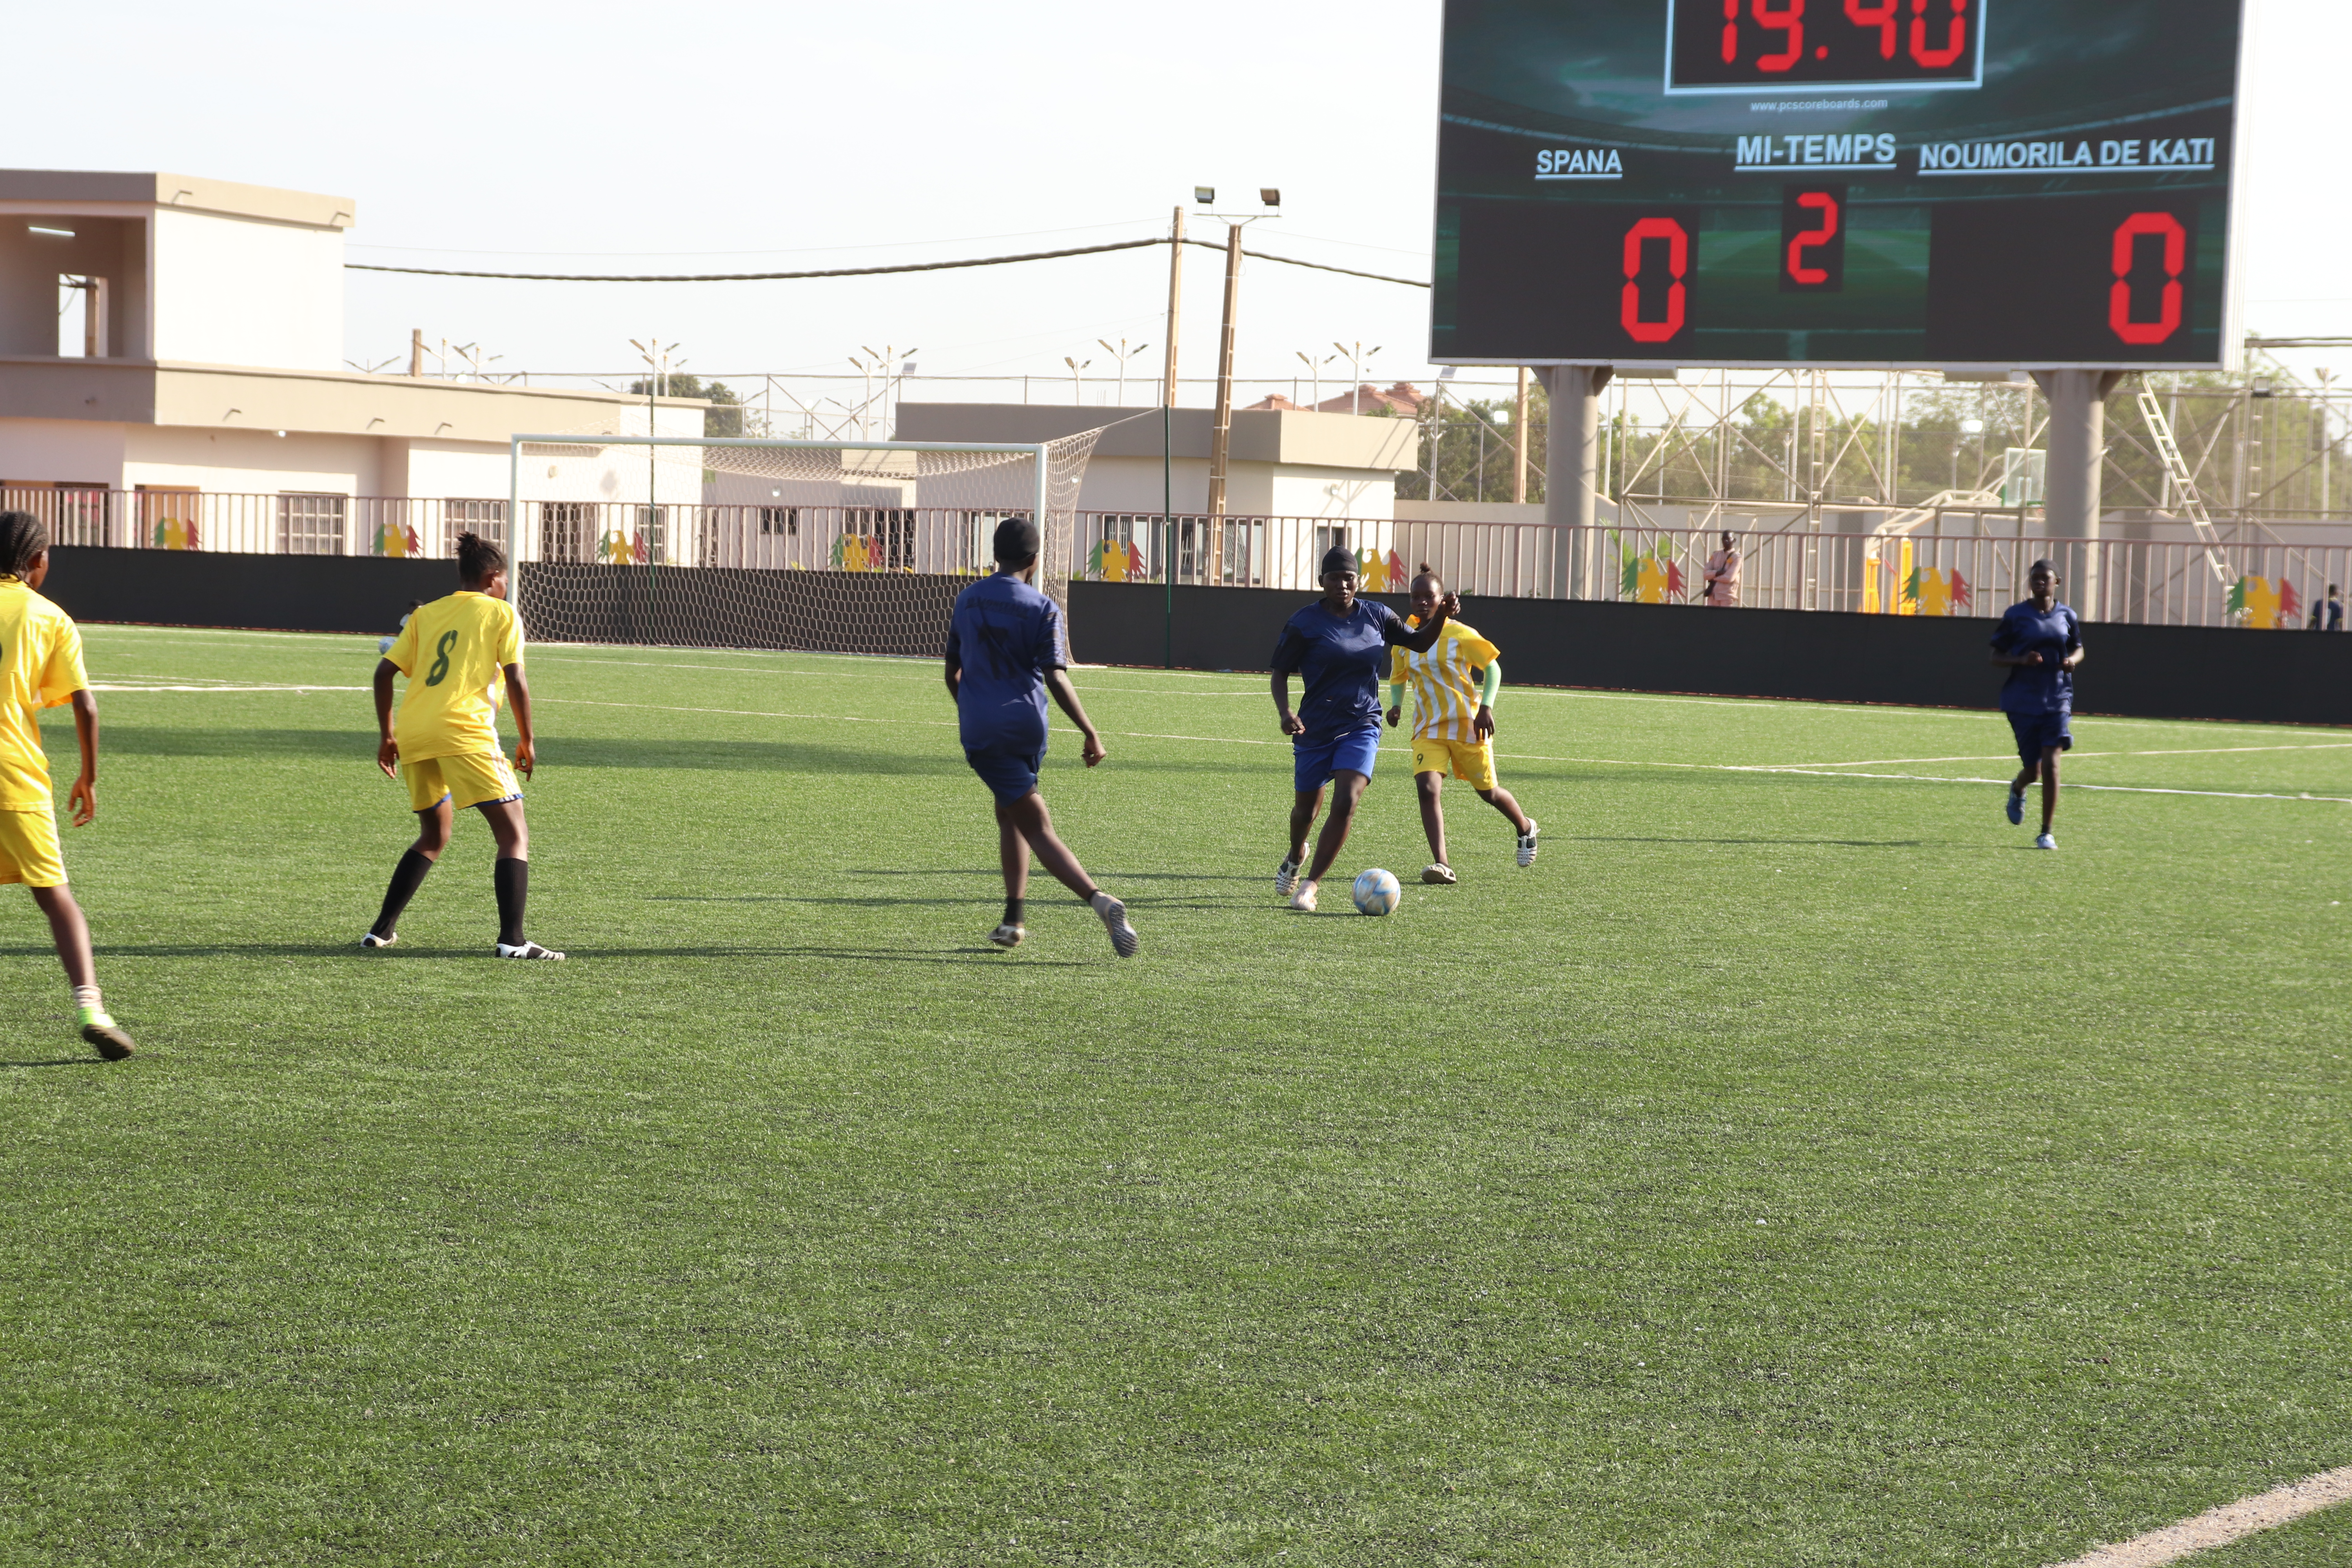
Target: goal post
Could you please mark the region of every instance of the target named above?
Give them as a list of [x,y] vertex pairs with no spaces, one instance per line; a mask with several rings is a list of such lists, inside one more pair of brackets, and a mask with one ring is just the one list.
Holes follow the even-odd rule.
[[1008,517],[1031,518],[1041,531],[1038,586],[1066,610],[1079,487],[1097,430],[1040,443],[834,440],[556,432],[511,437],[508,535],[520,616],[534,640],[917,655],[938,654],[956,593],[993,568],[993,531]]

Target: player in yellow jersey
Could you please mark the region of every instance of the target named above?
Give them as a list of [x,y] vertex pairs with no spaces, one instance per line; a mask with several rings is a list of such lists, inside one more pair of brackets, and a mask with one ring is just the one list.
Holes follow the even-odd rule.
[[57,832],[51,783],[37,717],[41,709],[71,703],[80,753],[80,770],[68,795],[75,827],[94,820],[98,720],[96,704],[87,684],[79,630],[64,611],[37,592],[49,572],[47,528],[28,512],[0,511],[0,883],[23,882],[47,920],[76,1002],[81,1036],[108,1061],[132,1056],[134,1044],[103,1008],[87,923],[67,884]]
[[[508,562],[499,547],[467,531],[457,541],[458,593],[415,608],[377,667],[373,685],[380,735],[378,766],[406,784],[420,835],[396,866],[377,921],[360,942],[364,949],[394,945],[397,920],[449,841],[456,810],[479,808],[495,838],[494,884],[501,929],[494,951],[499,959],[562,960],[566,955],[529,941],[523,930],[528,879],[528,831],[515,765],[527,779],[535,765],[534,734],[519,616],[507,600]],[[502,692],[510,698],[519,734],[514,767],[501,752],[494,721]],[[395,725],[393,684],[395,674],[410,677]]]
[[[1398,646],[1391,662],[1388,724],[1393,728],[1401,720],[1403,689],[1409,680],[1414,689],[1415,719],[1412,740],[1412,765],[1421,816],[1435,860],[1422,873],[1424,883],[1450,886],[1458,880],[1448,857],[1440,791],[1448,772],[1465,782],[1510,821],[1517,835],[1517,860],[1521,868],[1532,865],[1537,854],[1538,826],[1496,781],[1491,745],[1495,724],[1491,710],[1500,687],[1499,649],[1465,623],[1451,618],[1432,647],[1418,654]],[[1425,563],[1411,584],[1414,625],[1433,614],[1445,593],[1444,584]]]

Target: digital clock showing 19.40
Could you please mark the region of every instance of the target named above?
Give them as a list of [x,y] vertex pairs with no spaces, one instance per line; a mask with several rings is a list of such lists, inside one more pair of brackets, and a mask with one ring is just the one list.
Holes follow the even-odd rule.
[[1445,0],[1432,298],[1431,357],[1438,363],[1651,366],[1926,366],[1948,369],[2206,368],[2227,363],[2234,342],[2232,220],[2244,0]]
[[1985,0],[1667,0],[1667,92],[1722,92],[1838,88],[1890,91],[1976,87],[1982,82]]

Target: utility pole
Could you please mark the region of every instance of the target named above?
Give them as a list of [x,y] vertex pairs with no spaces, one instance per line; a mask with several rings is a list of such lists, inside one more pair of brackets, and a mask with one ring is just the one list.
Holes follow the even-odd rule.
[[1164,408],[1172,408],[1176,401],[1178,384],[1178,348],[1181,309],[1182,249],[1184,243],[1185,210],[1180,203],[1172,211],[1169,292],[1166,317],[1165,359],[1161,404]]
[[1242,258],[1242,224],[1229,222],[1220,353],[1212,446],[1208,510],[1212,530],[1211,582],[1222,582],[1223,521],[1226,511],[1233,394],[1232,382],[1234,363],[1239,270]]
[[425,347],[421,328],[412,329],[410,364],[408,374],[411,378],[419,378],[422,374],[422,367]]
[[2330,385],[2333,372],[2326,368],[2318,368],[2315,373],[2321,394],[2317,407],[2318,433],[2320,444],[2320,502],[2317,514],[2322,521],[2327,521],[2332,504],[2331,460],[2334,443],[2330,434]]
[[1517,372],[1516,399],[1513,416],[1514,473],[1512,499],[1514,503],[1524,504],[1527,500],[1529,455],[1528,439],[1530,399],[1528,369],[1521,365]]

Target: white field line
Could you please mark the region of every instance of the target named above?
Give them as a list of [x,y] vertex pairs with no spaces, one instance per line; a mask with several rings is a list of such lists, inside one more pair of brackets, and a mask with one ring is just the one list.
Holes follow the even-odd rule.
[[121,681],[91,681],[88,689],[105,692],[295,693],[321,691],[346,692],[371,690],[371,687],[304,683],[281,685],[255,684],[246,685],[136,684]]
[[2200,1552],[2221,1546],[2352,1500],[2352,1466],[2347,1466],[2216,1508],[2188,1520],[2123,1542],[2101,1546],[2054,1568],[2158,1568]]
[[[1828,778],[1873,779],[1977,785],[2009,783],[2006,779],[1960,778],[1923,775],[1832,772],[1803,766],[1717,764],[1499,752],[1497,758],[1624,767],[1772,773]],[[936,728],[957,728],[953,721],[912,721],[873,719],[838,713],[804,713],[633,703],[590,700],[538,698],[538,703],[593,706],[629,710]],[[2065,787],[2110,793],[2137,793],[2255,800],[2304,801],[2352,804],[2352,797],[2073,784]],[[1287,745],[1288,741],[1242,737],[1211,737],[1166,732],[1109,731],[1119,738],[1155,739],[1217,744]],[[1406,753],[1410,747],[1391,744],[1380,749],[1393,753]],[[1076,730],[1054,725],[1053,731],[1074,736]]]
[[[1882,764],[1860,763],[1781,764],[1714,764],[1497,752],[1497,758],[1608,766],[1770,773],[1801,776],[1980,785],[2009,783],[2006,779],[1845,772],[1850,768]],[[873,724],[904,727],[955,728],[955,721],[883,720],[846,714],[740,710],[540,697],[539,703],[606,707],[625,710]],[[2227,791],[2070,783],[2068,788],[2105,793],[2135,793],[2220,798],[2352,804],[2352,796]],[[92,683],[92,689],[133,691],[264,692],[359,691],[372,689],[355,686],[133,686]],[[1285,741],[1234,737],[1210,737],[1165,732],[1112,731],[1121,738],[1157,739],[1217,744],[1281,745]],[[2140,752],[2085,752],[2084,756],[2158,755],[2336,748],[2352,743],[2333,742],[2311,747],[2292,746],[2189,749]],[[1917,759],[1922,762],[2006,759],[1987,757]],[[1381,750],[1402,753],[1410,748],[1390,744]],[[1076,734],[1074,730],[1055,725],[1058,733]]]
[[[2116,751],[2068,750],[2063,756],[2070,763],[2090,758],[2209,754],[2284,751],[2352,749],[2352,741],[2284,745]],[[2014,752],[1999,754],[1864,760],[1763,765],[1758,767],[1824,768],[1908,765],[1975,761],[2005,761]]]
[[[1988,712],[1882,704],[1820,702],[1762,698],[1720,699],[1693,696],[1522,686],[1511,688],[1516,697],[1755,709],[1796,713],[1825,710],[1866,714],[1982,722]],[[369,634],[278,633],[242,630],[99,625],[85,628],[88,634],[126,636],[148,642],[173,640],[222,644],[242,640],[314,641],[324,638],[363,637]],[[935,656],[891,656],[814,653],[807,650],[680,649],[698,657],[814,659],[879,666],[895,670],[893,679],[936,679],[936,674],[916,672],[908,666],[938,663]],[[816,676],[835,674],[835,670],[755,669],[748,665],[695,667],[660,660],[628,660],[541,655],[562,662],[637,664],[658,668],[702,668],[727,672]],[[1124,669],[1120,673],[1187,680],[1245,679],[1251,685],[1237,695],[1256,696],[1263,690],[1263,676],[1204,671]],[[2092,715],[2086,721],[2100,726],[2193,730],[2209,732],[2228,721],[2166,721]],[[2327,736],[2342,731],[2263,725],[2269,732],[2291,735]],[[549,641],[534,647],[589,652],[609,645],[573,644]],[[1152,689],[1089,688],[1149,695],[1175,695]]]

